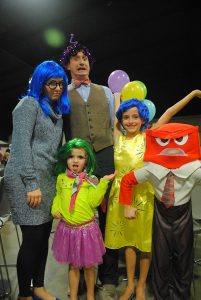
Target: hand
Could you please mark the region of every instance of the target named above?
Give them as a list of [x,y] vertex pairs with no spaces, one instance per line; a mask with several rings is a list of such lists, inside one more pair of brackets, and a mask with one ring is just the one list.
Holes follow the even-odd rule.
[[137,208],[135,208],[129,205],[124,205],[124,217],[128,219],[135,219],[137,216]]
[[94,175],[92,175],[86,178],[88,182],[94,184],[92,185],[97,185],[99,183],[99,179]]
[[61,213],[58,211],[56,212],[55,213],[53,217],[56,219],[61,219],[62,217]]
[[196,97],[201,98],[201,90],[197,90],[199,89],[193,91],[194,93],[194,97]]
[[116,169],[114,173],[109,175],[105,175],[103,178],[106,180],[110,181],[114,180],[114,179],[118,172]]
[[42,194],[40,189],[37,189],[33,191],[27,193],[27,202],[29,206],[33,208],[37,208],[40,205],[42,197]]
[[114,96],[116,99],[120,99],[121,95],[121,93],[116,92],[115,91]]

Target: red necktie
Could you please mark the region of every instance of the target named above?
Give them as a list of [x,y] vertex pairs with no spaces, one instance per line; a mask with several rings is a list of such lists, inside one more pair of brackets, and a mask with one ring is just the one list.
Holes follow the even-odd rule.
[[91,80],[88,79],[84,80],[80,80],[74,79],[73,82],[75,86],[75,88],[77,88],[81,85],[84,84],[82,85],[87,85],[91,83]]
[[167,175],[167,177],[163,192],[161,199],[161,200],[167,208],[168,208],[174,205],[175,201],[174,190],[174,174],[170,172]]

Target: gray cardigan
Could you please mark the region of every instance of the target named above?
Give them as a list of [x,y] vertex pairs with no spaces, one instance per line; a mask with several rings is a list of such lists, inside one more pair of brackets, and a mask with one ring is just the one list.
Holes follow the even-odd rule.
[[[61,141],[62,131],[62,117],[55,121],[54,123],[50,117],[45,116],[38,102],[33,97],[25,97],[18,103],[13,112],[13,126],[12,143],[10,157],[5,169],[5,184],[11,206],[11,212],[14,223],[22,225],[37,225],[45,223],[52,219],[50,212],[52,203],[55,193],[55,186],[56,178],[54,174],[55,160],[55,155]],[[27,204],[27,192],[34,190],[40,188],[42,193],[42,202],[39,208],[30,208]]]

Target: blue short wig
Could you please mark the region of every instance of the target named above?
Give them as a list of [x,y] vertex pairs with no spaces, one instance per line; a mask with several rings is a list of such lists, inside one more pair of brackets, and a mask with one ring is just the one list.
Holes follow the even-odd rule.
[[140,117],[144,122],[145,123],[141,125],[140,131],[142,131],[148,127],[149,117],[149,111],[146,105],[141,101],[137,99],[133,98],[133,99],[128,100],[121,102],[121,103],[116,113],[116,117],[121,124],[122,120],[123,113],[132,108],[135,107],[139,110],[138,111]]
[[43,91],[44,87],[44,86],[50,78],[56,78],[60,77],[62,78],[64,82],[64,86],[62,94],[59,100],[54,103],[55,105],[55,111],[61,114],[65,114],[69,113],[70,109],[70,104],[67,92],[68,80],[66,74],[64,70],[59,64],[54,61],[44,61],[36,67],[34,71],[30,80],[27,95],[32,97],[36,99],[39,103],[45,115],[49,115],[49,110],[47,105],[45,104],[50,102],[50,100],[45,96]]

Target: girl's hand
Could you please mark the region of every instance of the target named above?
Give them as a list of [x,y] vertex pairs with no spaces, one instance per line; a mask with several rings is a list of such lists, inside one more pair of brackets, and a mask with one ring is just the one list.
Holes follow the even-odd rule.
[[114,180],[114,179],[117,174],[117,170],[116,169],[114,173],[109,175],[105,175],[103,178],[106,180],[110,181]]
[[137,216],[137,208],[135,208],[129,205],[124,205],[124,217],[128,219],[135,219]]
[[121,96],[121,93],[116,92],[114,94],[115,100],[118,99],[116,100],[120,100]]
[[194,97],[196,97],[201,98],[201,90],[197,90],[199,89],[193,91],[194,95]]
[[27,193],[27,202],[29,206],[33,208],[37,208],[40,205],[42,197],[42,194],[40,189],[35,189],[37,190],[34,190],[30,192]]
[[56,211],[53,217],[56,219],[61,219],[62,217],[61,213],[57,211],[57,213]]

